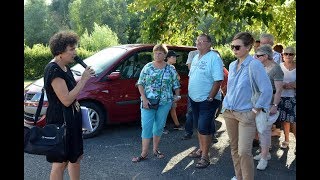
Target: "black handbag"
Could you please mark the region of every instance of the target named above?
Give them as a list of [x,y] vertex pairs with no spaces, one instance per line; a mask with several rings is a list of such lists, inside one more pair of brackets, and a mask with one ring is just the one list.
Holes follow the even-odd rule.
[[159,106],[160,99],[154,99],[148,98],[148,99],[150,103],[148,105],[150,109],[153,109],[157,110]]
[[152,109],[157,110],[159,106],[161,94],[161,88],[163,76],[165,72],[167,65],[166,65],[163,73],[161,79],[160,90],[159,97],[158,99],[148,98],[146,99],[148,99],[150,103],[148,105],[149,109]]
[[[33,128],[24,127],[24,152],[31,154],[42,155],[48,155],[58,157],[65,156],[66,154],[66,127],[65,116],[64,118],[64,122],[62,126],[59,126],[55,124],[47,124],[43,127],[34,126]],[[44,89],[42,89],[42,92],[38,107],[35,115],[34,118],[35,122],[33,123],[36,124],[36,120],[37,120],[41,110],[43,102],[44,93]]]

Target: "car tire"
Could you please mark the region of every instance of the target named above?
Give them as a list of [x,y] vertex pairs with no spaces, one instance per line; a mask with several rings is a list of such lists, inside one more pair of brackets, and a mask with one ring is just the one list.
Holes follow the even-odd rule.
[[104,127],[106,121],[106,117],[104,112],[100,106],[95,103],[91,102],[80,102],[81,106],[84,106],[88,108],[89,112],[89,117],[91,121],[93,129],[92,133],[86,130],[83,131],[83,137],[84,139],[91,138],[96,136],[101,132]]

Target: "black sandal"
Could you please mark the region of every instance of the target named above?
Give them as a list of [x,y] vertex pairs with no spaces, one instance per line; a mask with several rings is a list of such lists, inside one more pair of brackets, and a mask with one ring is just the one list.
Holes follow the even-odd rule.
[[[188,153],[188,157],[195,158],[200,158],[202,155],[202,151],[198,149],[198,150],[196,150],[192,151],[189,155]],[[198,151],[199,151],[200,154],[198,154]]]
[[200,162],[199,160],[196,164],[196,168],[205,168],[210,165],[210,161],[209,160],[204,158],[205,157],[201,157]]
[[139,157],[135,157],[132,159],[132,163],[133,161],[134,163],[142,161],[147,159],[147,155],[144,157],[140,155]]
[[153,155],[159,159],[164,158],[164,154],[162,153],[158,150],[157,150],[153,153],[155,154]]

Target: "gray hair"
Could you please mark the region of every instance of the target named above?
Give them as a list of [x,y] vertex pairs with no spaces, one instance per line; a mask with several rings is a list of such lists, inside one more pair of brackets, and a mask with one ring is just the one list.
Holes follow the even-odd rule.
[[260,37],[260,42],[262,38],[263,39],[264,37],[264,39],[268,39],[269,44],[272,46],[274,45],[274,36],[271,34],[270,34],[264,33],[266,34],[261,34]]
[[267,54],[269,60],[273,60],[273,53],[272,46],[268,44],[264,44],[260,46],[259,46],[256,51],[256,54],[259,52],[263,54]]
[[286,47],[283,51],[283,53],[292,53],[296,54],[295,48],[291,46]]

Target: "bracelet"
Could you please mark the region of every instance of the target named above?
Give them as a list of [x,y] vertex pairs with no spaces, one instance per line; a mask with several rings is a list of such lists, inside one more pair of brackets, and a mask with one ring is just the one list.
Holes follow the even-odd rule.
[[207,97],[207,101],[211,101],[209,102],[213,101],[213,98]]
[[253,107],[252,110],[256,115],[257,113],[257,109],[256,111]]
[[181,96],[180,95],[176,95],[175,94],[174,99],[180,100],[181,98]]

